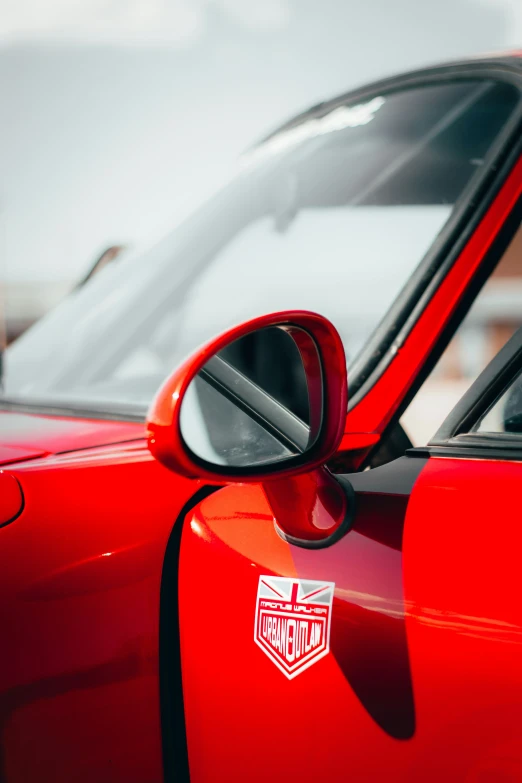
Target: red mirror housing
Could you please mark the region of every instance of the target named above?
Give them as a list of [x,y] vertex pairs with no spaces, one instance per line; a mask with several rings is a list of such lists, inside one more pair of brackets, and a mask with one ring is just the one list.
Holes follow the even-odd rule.
[[[256,482],[269,478],[281,478],[306,472],[323,465],[336,451],[343,435],[347,406],[347,381],[344,349],[338,332],[328,320],[317,314],[305,311],[283,311],[256,318],[228,330],[199,349],[178,368],[164,383],[153,400],[147,418],[148,445],[151,453],[166,467],[184,476],[214,483]],[[300,340],[300,334],[307,333],[314,341],[320,361],[320,371],[309,384],[311,428],[315,430],[317,414],[313,398],[321,393],[322,417],[320,429],[311,446],[301,456],[274,464],[235,468],[224,465],[211,465],[193,454],[182,436],[180,421],[181,407],[189,386],[198,374],[213,357],[239,339],[267,327],[279,327],[291,335],[299,350],[305,370],[313,360],[307,353],[306,340]]]

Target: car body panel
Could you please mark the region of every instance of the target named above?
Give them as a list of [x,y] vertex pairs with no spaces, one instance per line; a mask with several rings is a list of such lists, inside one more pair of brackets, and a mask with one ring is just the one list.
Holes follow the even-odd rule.
[[[406,743],[416,732],[409,653],[405,632],[405,606],[402,581],[402,532],[410,489],[426,460],[403,459],[394,465],[392,478],[387,467],[350,477],[357,492],[355,525],[347,535],[327,549],[309,550],[283,542],[274,529],[274,512],[261,486],[227,487],[201,502],[186,519],[181,544],[179,589],[181,657],[190,771],[192,783],[214,779],[261,781],[314,780],[344,781],[348,775],[355,780],[402,779],[411,758]],[[289,681],[253,641],[256,595],[261,575],[335,582],[329,654]],[[365,490],[378,484],[382,475],[385,493]]]
[[415,486],[408,507],[404,538],[404,586],[407,609],[406,626],[411,659],[417,718],[417,740],[429,768],[428,780],[464,780],[476,783],[486,780],[519,781],[522,777],[522,669],[521,665],[522,613],[520,598],[519,564],[522,536],[517,512],[522,463],[481,459],[446,459],[430,457]]
[[[192,783],[216,779],[262,781],[358,780],[439,781],[519,780],[522,773],[522,676],[520,662],[522,623],[518,584],[521,529],[513,509],[522,474],[522,464],[409,457],[366,473],[350,476],[356,491],[357,512],[353,529],[333,547],[314,552],[284,543],[274,530],[274,515],[261,486],[229,487],[204,500],[193,510],[184,527],[180,564],[180,634],[190,772]],[[335,581],[330,654],[290,681],[252,641],[259,575]]]
[[25,447],[14,446],[1,444],[0,447],[0,464],[4,465],[15,462],[19,462],[46,455],[46,451],[41,449],[37,450]]
[[121,780],[139,783],[163,780],[160,716],[159,651],[159,596],[165,548],[180,507],[194,492],[197,484],[173,475],[152,458],[144,444],[132,443],[43,458],[10,467],[9,472],[22,486],[26,504],[19,518],[2,529],[2,567],[0,571],[0,623],[5,635],[0,652],[0,779],[12,782],[71,780],[88,783]]
[[15,461],[10,457],[17,458],[15,451],[11,455],[10,450],[22,450],[26,452],[19,455],[20,459],[33,457],[43,453],[59,453],[126,441],[135,440],[144,437],[144,426],[140,422],[74,418],[65,415],[55,416],[33,413],[29,414],[10,410],[0,410],[0,435],[1,441],[0,462]]

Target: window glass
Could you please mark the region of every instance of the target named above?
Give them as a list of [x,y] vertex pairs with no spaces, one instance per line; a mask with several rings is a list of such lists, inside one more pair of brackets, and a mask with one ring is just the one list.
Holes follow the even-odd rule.
[[[401,423],[414,446],[426,445],[464,393],[522,324],[522,227],[520,227],[498,265],[481,291],[434,370],[426,381],[401,419]],[[500,414],[500,407],[494,415]]]
[[519,374],[511,386],[506,390],[485,415],[479,421],[475,426],[472,431],[479,432],[502,433],[511,433],[522,434],[522,374]]
[[129,405],[144,413],[160,382],[198,345],[234,323],[277,309],[310,309],[329,317],[339,330],[351,365],[447,222],[455,204],[476,172],[488,165],[488,151],[519,100],[517,90],[509,85],[479,79],[426,86],[374,97],[354,106],[342,105],[283,130],[245,157],[238,177],[189,220],[148,251],[120,255],[11,346],[7,353],[2,394],[16,401],[126,410]]

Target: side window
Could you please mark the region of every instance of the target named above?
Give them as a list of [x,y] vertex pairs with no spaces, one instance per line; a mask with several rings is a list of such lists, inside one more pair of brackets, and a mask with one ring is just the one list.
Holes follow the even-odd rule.
[[[522,324],[522,230],[521,226],[487,283],[483,288],[436,366],[402,417],[401,424],[414,446],[421,446],[427,443],[462,396],[494,357]],[[518,399],[520,418],[522,424],[522,381],[515,385],[504,401],[499,400],[498,405],[480,422],[480,432],[485,427],[494,432],[515,431],[507,428],[515,425],[509,423],[510,411]]]
[[508,388],[477,423],[473,428],[471,432],[488,433],[503,433],[522,434],[522,374],[519,373],[512,384]]

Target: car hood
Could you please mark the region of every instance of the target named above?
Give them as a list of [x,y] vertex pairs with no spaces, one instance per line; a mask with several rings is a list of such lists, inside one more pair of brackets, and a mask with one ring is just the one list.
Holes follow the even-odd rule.
[[145,435],[144,423],[83,419],[52,416],[4,411],[0,411],[0,465],[38,457],[123,442],[142,439]]

